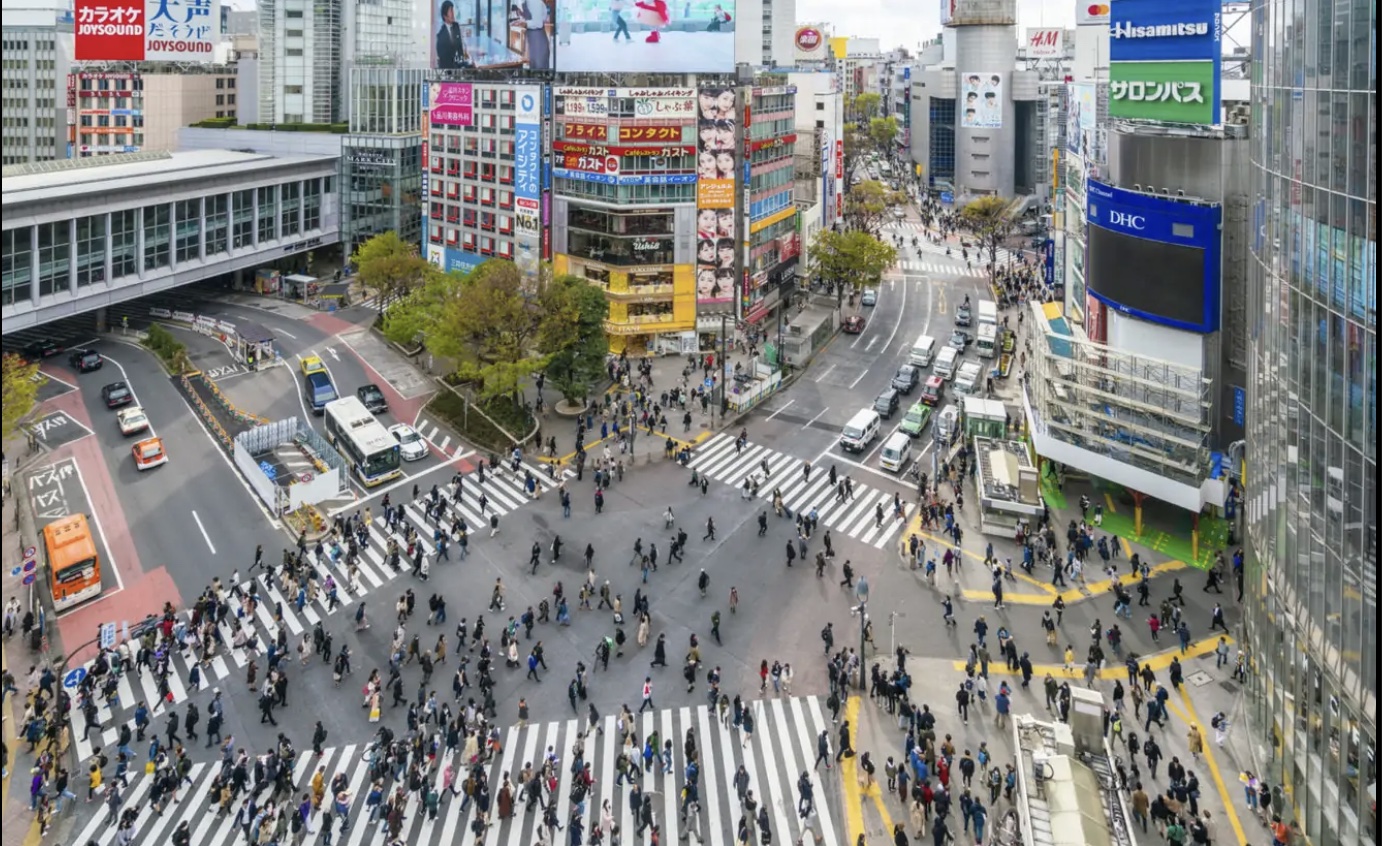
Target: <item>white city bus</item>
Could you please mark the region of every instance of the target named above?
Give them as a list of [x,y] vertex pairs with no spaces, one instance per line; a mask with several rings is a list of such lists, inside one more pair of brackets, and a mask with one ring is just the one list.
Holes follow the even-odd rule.
[[356,396],[348,396],[330,402],[325,406],[324,421],[328,440],[350,465],[360,480],[367,486],[378,485],[401,475],[399,443]]

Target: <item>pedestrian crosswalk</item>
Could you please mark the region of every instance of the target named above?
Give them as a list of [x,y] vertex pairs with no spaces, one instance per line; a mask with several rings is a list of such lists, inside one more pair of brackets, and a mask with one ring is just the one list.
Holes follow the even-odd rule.
[[[235,596],[227,597],[231,609],[262,649],[277,637],[280,626],[285,628],[290,649],[320,621],[383,587],[401,574],[387,565],[385,549],[390,535],[380,509],[372,516],[368,543],[360,549],[357,580],[351,581],[341,550],[325,549],[319,558],[311,545],[305,554],[321,585],[329,574],[337,584],[337,604],[322,589],[312,598],[284,595],[281,584],[260,572],[253,580],[261,600],[248,615],[245,603]],[[244,670],[253,656],[241,648],[231,648],[232,629],[228,622],[218,626],[224,643],[209,661],[200,661],[192,650],[175,650],[168,657],[167,688],[173,699],[161,696],[157,679],[151,670],[130,670],[119,677],[113,705],[97,695],[99,726],[89,729],[81,708],[71,708],[72,733],[78,762],[88,760],[98,746],[111,746],[118,741],[120,724],[133,725],[134,710],[141,701],[148,704],[153,719],[182,704],[192,693],[211,687],[237,670]],[[524,479],[506,468],[499,477],[487,472],[483,485],[476,474],[466,474],[459,500],[451,499],[450,512],[464,518],[472,544],[485,536],[491,514],[504,518],[532,498],[524,489]],[[404,521],[412,525],[424,542],[431,539],[436,526],[427,520],[419,503],[403,504]],[[536,477],[539,493],[551,487],[551,481],[540,469],[521,464]],[[120,645],[134,658],[140,648],[137,640]],[[179,624],[191,621],[190,608],[178,614]],[[449,553],[450,560],[458,560],[461,551],[454,545]],[[433,566],[438,566],[430,544],[424,543]],[[401,547],[406,546],[400,533],[393,535]],[[90,673],[94,660],[81,667]],[[195,665],[197,681],[192,682]],[[403,561],[401,571],[409,569]]]
[[[751,442],[741,451],[736,450],[736,438],[728,433],[719,433],[695,451],[689,465],[702,474],[741,489],[746,479],[755,474],[760,478],[759,497],[769,501],[775,488],[781,490],[784,504],[795,513],[807,514],[814,508],[821,524],[835,532],[882,549],[904,524],[915,508],[903,499],[901,518],[894,515],[894,494],[855,482],[853,497],[845,500],[838,499],[827,471],[817,465],[808,478],[802,471],[803,460]],[[767,462],[768,480],[762,481],[762,466]],[[880,505],[885,516],[881,523],[876,518]]]
[[[841,846],[842,811],[832,807],[827,787],[830,770],[814,768],[819,733],[835,734],[817,696],[771,698],[748,703],[755,719],[752,733],[727,724],[709,705],[649,711],[635,715],[632,722],[635,750],[654,732],[671,743],[672,764],[665,768],[656,760],[637,778],[643,792],[652,798],[653,824],[659,827],[662,843],[728,844],[738,842],[736,834],[743,807],[734,780],[742,764],[755,799],[766,811],[772,842],[788,844],[806,841],[828,846]],[[577,842],[566,829],[572,814],[571,790],[577,741],[581,741],[596,782],[584,800],[584,828],[600,820],[605,802],[625,844],[638,842],[639,815],[630,803],[631,787],[616,776],[616,763],[623,748],[615,715],[601,720],[602,732],[585,736],[583,724],[575,719],[507,728],[501,750],[483,764],[491,799],[490,827],[479,838],[471,824],[475,805],[443,791],[447,767],[455,766],[457,788],[468,771],[459,753],[439,754],[437,765],[426,777],[444,795],[434,819],[428,815],[419,793],[410,792],[398,841],[385,840],[383,829],[372,824],[364,801],[374,748],[366,742],[324,749],[320,757],[300,751],[292,769],[293,793],[283,807],[293,813],[318,766],[324,766],[327,783],[340,774],[347,779],[351,806],[344,829],[336,819],[329,842],[341,846],[400,842],[409,846],[527,846],[534,843]],[[138,771],[121,794],[121,807],[139,809],[131,846],[171,843],[172,833],[186,821],[196,846],[238,846],[246,842],[233,813],[219,814],[209,791],[221,764],[198,763],[160,816],[147,799],[153,778]],[[515,799],[513,816],[499,819],[496,800],[505,775],[515,782],[527,762],[540,767],[550,747],[558,756],[559,787],[546,796],[564,829],[554,836],[541,825],[541,811],[525,811],[523,802]],[[107,806],[92,805],[93,817],[83,822],[74,843],[110,846],[117,838]],[[699,803],[685,817],[680,813],[682,789],[686,782],[688,738],[694,741],[699,772],[695,782]],[[803,817],[798,784],[803,773],[811,783],[811,803]],[[308,829],[319,832],[326,821],[320,811],[314,811]],[[261,807],[269,797],[267,789],[257,797]],[[752,842],[771,842],[761,835]]]
[[981,277],[985,275],[976,268],[967,268],[963,265],[949,264],[943,262],[912,259],[902,259],[897,262],[897,267],[901,270],[908,273],[923,273],[955,277]]

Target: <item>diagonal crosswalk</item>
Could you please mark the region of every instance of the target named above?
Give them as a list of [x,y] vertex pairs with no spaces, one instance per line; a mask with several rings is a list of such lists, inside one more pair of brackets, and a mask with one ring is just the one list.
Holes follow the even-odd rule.
[[[638,749],[654,730],[663,740],[671,740],[672,762],[668,771],[656,762],[638,777],[642,790],[653,798],[653,823],[660,828],[662,843],[734,844],[742,806],[732,780],[741,764],[749,774],[749,789],[767,810],[773,843],[795,843],[805,838],[824,846],[841,846],[836,822],[840,809],[831,807],[823,770],[813,769],[819,732],[835,733],[817,696],[773,698],[749,702],[756,721],[751,735],[723,721],[710,706],[680,707],[635,715],[631,726]],[[574,808],[570,800],[576,745],[580,740],[596,781],[585,801],[585,828],[599,820],[606,801],[626,843],[638,842],[638,816],[631,804],[629,783],[616,784],[616,762],[623,746],[615,715],[603,718],[602,733],[586,736],[576,718],[507,729],[501,751],[479,764],[496,799],[505,774],[515,781],[526,764],[540,765],[548,747],[558,754],[559,787],[543,799],[555,805],[557,818],[566,826]],[[242,846],[246,841],[232,814],[219,815],[210,793],[220,763],[194,764],[176,799],[156,815],[148,799],[152,778],[141,772],[131,776],[122,807],[139,809],[131,846],[171,843],[172,834],[186,820],[196,846]],[[517,798],[513,817],[501,820],[493,803],[490,827],[479,839],[471,825],[474,803],[464,810],[462,798],[444,793],[435,819],[428,816],[419,793],[409,793],[399,842],[412,846],[525,846],[537,842],[571,842],[565,830],[552,837],[541,824],[541,811],[527,811]],[[327,748],[320,757],[300,752],[292,768],[293,795],[284,807],[292,814],[316,767],[324,766],[328,782],[340,773],[347,780],[352,806],[343,831],[338,818],[332,831],[335,846],[363,846],[386,842],[383,829],[370,823],[364,801],[374,750],[369,743]],[[74,843],[113,846],[117,832],[106,807],[94,804]],[[697,751],[699,807],[686,817],[680,815],[680,796],[687,775],[687,736],[693,737]],[[455,766],[457,786],[467,773],[459,753],[442,753],[426,778],[441,791],[446,767]],[[813,787],[813,809],[804,819],[798,812],[798,779],[806,772]],[[314,811],[308,826],[319,833],[324,821],[322,811]],[[256,799],[262,807],[269,795],[264,790]]]
[[[821,524],[839,533],[882,550],[914,511],[914,506],[904,500],[902,519],[895,518],[893,511],[895,494],[855,482],[853,498],[846,500],[838,499],[826,471],[816,466],[808,479],[801,471],[802,459],[782,453],[760,444],[750,443],[740,452],[735,449],[736,438],[728,433],[719,433],[695,451],[689,465],[700,473],[740,489],[747,478],[754,474],[762,475],[762,463],[767,462],[769,478],[760,485],[759,497],[768,501],[774,488],[781,488],[784,504],[794,512],[808,513],[814,508]],[[876,518],[878,506],[883,508],[884,518],[880,526]]]
[[[407,567],[396,573],[387,563],[385,552],[390,535],[382,515],[372,517],[368,543],[363,546],[357,563],[359,578],[352,584],[342,555],[326,549],[320,559],[310,546],[305,556],[323,583],[328,573],[336,580],[339,604],[333,609],[324,591],[299,603],[297,597],[284,596],[279,583],[260,572],[253,580],[261,600],[250,615],[245,613],[246,604],[234,596],[228,597],[230,608],[262,647],[276,638],[280,627],[286,628],[290,649],[318,623],[397,578]],[[232,647],[232,630],[228,622],[218,626],[224,642],[212,659],[201,663],[192,650],[174,650],[167,660],[167,682],[172,701],[162,697],[153,671],[130,670],[119,677],[113,702],[97,696],[99,727],[89,730],[81,708],[71,708],[72,734],[79,763],[90,758],[97,746],[115,747],[121,723],[134,727],[134,710],[142,700],[150,706],[153,720],[184,702],[192,693],[212,687],[235,671],[243,671],[252,656],[243,649]],[[474,473],[465,476],[459,501],[453,500],[451,511],[466,520],[472,542],[487,535],[479,529],[488,526],[491,513],[504,517],[529,501],[523,481],[507,470],[500,477],[488,473],[482,485]],[[428,521],[418,503],[404,504],[404,518],[424,540],[431,538],[436,526]],[[541,490],[549,488],[550,480],[539,468],[523,465],[538,478]],[[136,640],[123,644],[133,658],[140,648]],[[189,608],[179,613],[180,621],[191,621]],[[82,667],[87,673],[93,669],[94,659]],[[458,561],[459,552],[453,545],[450,556]],[[400,533],[395,535],[400,546],[406,546]],[[192,681],[195,665],[197,682]],[[241,587],[248,593],[249,583]]]

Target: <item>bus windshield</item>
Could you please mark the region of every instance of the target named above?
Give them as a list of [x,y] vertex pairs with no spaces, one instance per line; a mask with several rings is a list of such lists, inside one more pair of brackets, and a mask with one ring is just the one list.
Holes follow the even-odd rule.
[[400,475],[400,448],[397,441],[356,396],[348,396],[330,402],[325,409],[325,428],[330,442],[352,466],[357,476],[367,485],[376,485]]
[[101,576],[98,554],[85,516],[80,513],[59,519],[46,525],[43,530],[44,548],[48,566],[50,586],[56,610],[62,610],[98,596],[101,591]]

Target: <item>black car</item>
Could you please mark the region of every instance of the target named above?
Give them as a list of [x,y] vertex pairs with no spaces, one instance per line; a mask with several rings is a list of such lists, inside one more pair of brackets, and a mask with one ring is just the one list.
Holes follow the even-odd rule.
[[387,411],[387,401],[381,389],[376,385],[371,383],[360,387],[357,391],[357,396],[364,406],[372,413],[377,414]]
[[904,395],[909,395],[921,379],[919,371],[914,365],[908,364],[899,368],[891,383],[892,387]]
[[37,360],[49,358],[62,352],[62,346],[52,339],[44,339],[31,342],[25,345],[22,351],[24,357],[30,360]]
[[69,365],[79,373],[86,373],[101,369],[103,362],[102,356],[93,350],[85,349],[80,349],[72,352],[69,358]]
[[130,404],[134,398],[132,393],[124,382],[114,382],[103,387],[101,393],[108,408],[115,408]]
[[900,398],[897,390],[890,388],[879,395],[876,399],[873,405],[873,409],[884,419],[889,419],[898,411],[900,403]]

